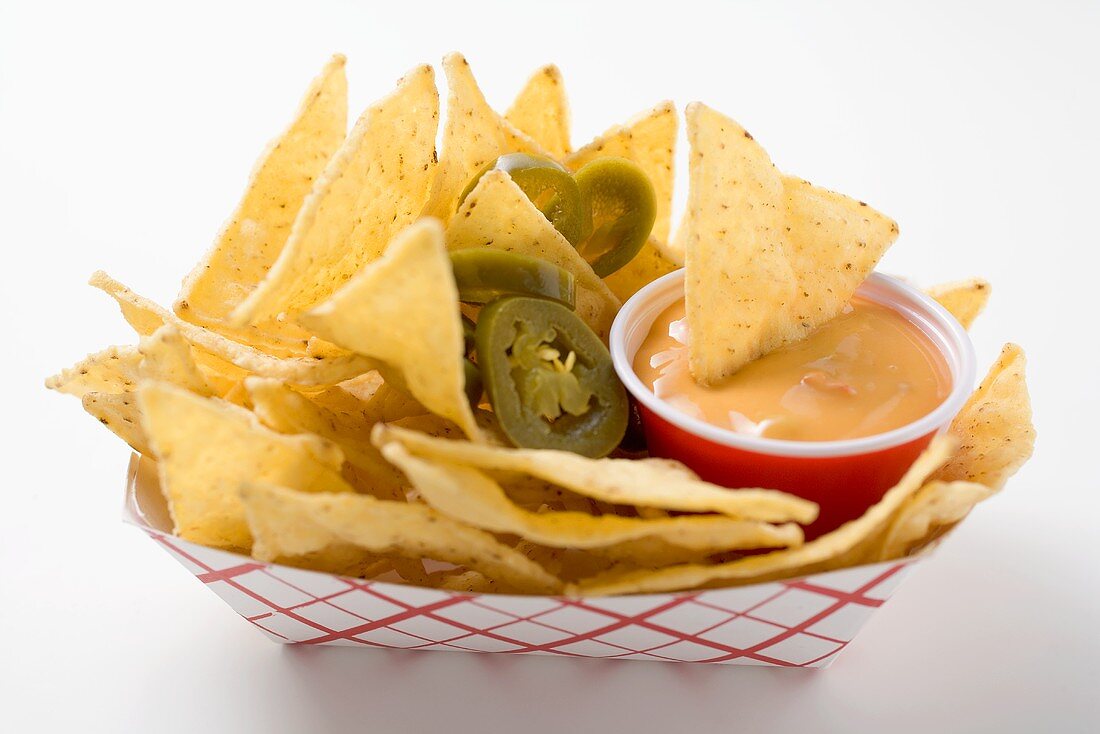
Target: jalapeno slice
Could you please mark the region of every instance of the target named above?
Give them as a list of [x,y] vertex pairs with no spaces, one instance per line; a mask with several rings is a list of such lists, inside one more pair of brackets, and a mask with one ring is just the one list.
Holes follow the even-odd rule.
[[575,287],[573,274],[549,262],[521,254],[487,248],[469,248],[452,252],[450,256],[460,301],[468,303],[486,303],[504,295],[519,295],[549,299],[563,303],[571,309],[575,307]]
[[595,159],[576,172],[575,177],[584,205],[591,215],[591,233],[578,249],[599,277],[606,277],[629,263],[638,253],[649,237],[656,217],[656,197],[652,184],[642,169],[631,161],[616,156]]
[[465,391],[471,407],[475,408],[479,405],[483,392],[483,384],[479,367],[467,357],[464,361]]
[[548,158],[522,153],[513,153],[501,156],[484,168],[469,182],[459,198],[459,206],[475,187],[482,176],[489,170],[505,171],[554,227],[575,247],[584,235],[587,216],[577,183],[564,167]]
[[461,318],[462,322],[464,345],[464,354],[468,357],[473,353],[476,347],[475,341],[476,333],[476,323],[464,314]]
[[605,456],[621,442],[628,423],[627,393],[615,375],[607,348],[573,311],[554,301],[523,297],[505,297],[486,305],[479,314],[476,337],[478,360],[486,392],[503,432],[513,444],[522,447],[566,450],[590,457]]

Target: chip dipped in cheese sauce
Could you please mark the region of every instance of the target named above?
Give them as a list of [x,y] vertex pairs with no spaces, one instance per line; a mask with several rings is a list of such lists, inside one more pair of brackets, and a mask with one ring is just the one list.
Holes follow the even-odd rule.
[[641,380],[656,396],[683,413],[719,427],[747,435],[794,441],[823,441],[852,439],[888,432],[917,420],[939,406],[952,391],[951,373],[941,354],[922,330],[897,311],[867,299],[855,298],[842,314],[818,328],[805,339],[780,348],[749,364],[716,386],[697,385],[688,368],[689,331],[682,298],[659,314],[633,359],[633,368]]

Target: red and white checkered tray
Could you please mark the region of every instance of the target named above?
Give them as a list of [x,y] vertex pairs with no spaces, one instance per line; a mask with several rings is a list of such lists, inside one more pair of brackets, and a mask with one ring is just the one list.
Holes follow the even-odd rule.
[[196,545],[155,528],[137,508],[131,496],[124,519],[138,526],[235,610],[272,639],[282,643],[566,656],[571,657],[819,668],[827,667],[852,639],[872,613],[884,603],[920,557],[735,588],[676,593],[587,598],[459,593],[379,581],[356,579],[259,562],[247,557]]

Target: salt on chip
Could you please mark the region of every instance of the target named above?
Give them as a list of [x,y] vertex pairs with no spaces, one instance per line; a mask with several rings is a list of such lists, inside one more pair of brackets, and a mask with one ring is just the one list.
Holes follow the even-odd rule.
[[599,575],[584,581],[568,591],[586,595],[601,595],[662,592],[691,589],[720,582],[754,583],[794,575],[804,568],[827,562],[846,553],[877,534],[896,512],[950,456],[955,444],[951,437],[937,437],[910,468],[902,479],[860,517],[799,547],[715,564],[685,564],[652,571],[617,571]]
[[442,147],[438,170],[432,189],[431,198],[423,212],[447,223],[454,216],[459,196],[469,182],[487,165],[503,154],[517,152],[546,156],[546,152],[530,137],[517,129],[489,106],[473,75],[468,62],[461,54],[454,53],[444,57],[443,64],[448,84],[447,116],[443,131]]
[[973,322],[983,311],[991,294],[991,285],[986,281],[979,278],[973,278],[968,280],[942,284],[928,289],[927,294],[933,298],[958,320],[964,328],[969,329]]
[[688,211],[685,217],[685,300],[690,331],[689,362],[694,379],[704,384],[715,384],[749,362],[785,344],[804,338],[820,325],[837,316],[895,238],[898,225],[861,202],[819,188],[797,178],[780,175],[761,146],[739,124],[698,102],[687,107],[688,136],[691,148]]
[[798,545],[802,539],[801,529],[795,524],[778,525],[738,520],[716,515],[695,515],[653,520],[609,515],[599,517],[577,512],[532,513],[514,504],[495,480],[475,469],[439,461],[431,461],[414,456],[397,441],[382,445],[382,454],[402,470],[429,505],[455,520],[496,533],[514,534],[536,543],[555,547],[594,548],[641,538],[659,538],[681,547],[720,550]]
[[333,385],[371,371],[378,365],[373,361],[360,355],[350,355],[322,358],[288,357],[278,358],[237,342],[206,328],[187,322],[99,271],[92,276],[90,284],[111,296],[121,307],[124,317],[140,335],[150,335],[165,324],[171,324],[196,350],[195,359],[200,365],[223,377],[242,379],[247,372],[300,385]]
[[254,168],[244,196],[207,254],[186,278],[173,310],[186,321],[204,326],[278,356],[300,356],[306,352],[309,335],[292,323],[272,321],[236,329],[227,322],[232,311],[258,286],[283,250],[293,223],[314,182],[345,138],[347,126],[347,87],[344,56],[335,55],[309,87],[290,126],[269,144]]
[[[672,102],[666,101],[636,116],[623,125],[613,127],[587,145],[567,157],[564,164],[573,171],[598,158],[611,156],[625,158],[635,163],[644,171],[654,188],[657,206],[656,216],[651,235],[662,249],[669,238],[674,172],[674,153],[678,124],[676,109]],[[676,260],[671,251],[666,249],[662,253],[667,259]]]
[[490,247],[501,250],[515,252],[550,262],[572,273],[576,284],[576,313],[606,342],[612,321],[621,304],[605,283],[577,251],[552,225],[504,171],[490,171],[484,175],[466,198],[446,232],[447,250],[456,250],[475,247]]
[[344,454],[334,444],[314,436],[279,434],[263,426],[251,412],[216,398],[204,398],[166,383],[144,382],[137,390],[143,425],[157,461],[161,486],[166,497],[177,536],[211,547],[247,551],[252,541],[237,490],[245,481],[276,482],[304,492],[349,492],[353,489],[339,476]]
[[429,558],[465,567],[497,581],[509,588],[528,593],[552,593],[560,589],[560,582],[536,564],[483,531],[454,522],[425,505],[385,501],[365,495],[320,493],[309,494],[259,481],[245,484],[239,493],[255,538],[252,554],[262,561],[284,556],[296,556],[322,549],[336,543],[352,545],[371,552],[399,555],[409,558]]
[[439,222],[426,217],[398,234],[380,259],[370,264],[326,302],[299,317],[309,329],[340,346],[381,361],[400,374],[411,395],[432,412],[457,424],[469,438],[478,439],[479,433],[464,387],[464,344],[457,289]]
[[737,518],[772,522],[793,521],[807,524],[816,520],[818,508],[815,503],[779,491],[762,489],[729,489],[702,481],[681,464],[661,459],[592,459],[565,451],[513,448],[438,439],[394,426],[379,426],[374,429],[373,441],[381,446],[394,440],[416,455],[438,461],[486,470],[517,472],[551,482],[583,496],[617,505],[629,505],[687,512],[713,512]]
[[438,95],[431,66],[419,66],[400,80],[394,92],[367,109],[313,186],[295,221],[285,246],[261,284],[234,310],[230,321],[238,325],[266,320],[284,314],[295,315],[325,300],[367,264],[378,258],[394,235],[417,218],[426,204],[435,169],[435,141],[438,124]]
[[944,482],[962,481],[978,482],[995,490],[1001,489],[1005,483],[1030,457],[1034,447],[1035,431],[1025,373],[1026,358],[1022,349],[1014,344],[1007,344],[1003,348],[995,364],[950,425],[949,433],[959,439],[960,449],[934,477]]
[[951,482],[933,481],[925,485],[901,507],[886,529],[878,550],[878,560],[888,560],[906,556],[938,528],[952,525],[962,520],[975,505],[993,495],[995,490],[982,484],[960,481]]
[[504,116],[506,121],[538,143],[549,155],[558,160],[565,158],[572,150],[570,140],[570,113],[561,73],[556,65],[550,64],[539,68],[528,80]]

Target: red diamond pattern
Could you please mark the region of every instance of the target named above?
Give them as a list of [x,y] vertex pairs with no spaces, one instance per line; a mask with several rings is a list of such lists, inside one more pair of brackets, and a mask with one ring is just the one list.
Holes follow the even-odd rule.
[[914,560],[894,561],[765,584],[694,592],[599,598],[535,597],[458,593],[350,578],[257,562],[237,555],[200,546],[143,526],[143,530],[246,619],[274,639],[284,643],[622,659],[818,668],[826,667],[851,640],[872,612],[889,597]]

